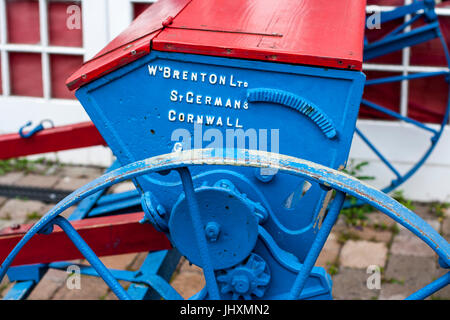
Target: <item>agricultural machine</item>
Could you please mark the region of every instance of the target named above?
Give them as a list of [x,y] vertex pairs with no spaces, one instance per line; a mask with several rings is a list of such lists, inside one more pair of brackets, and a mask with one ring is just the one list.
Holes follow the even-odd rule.
[[[446,59],[450,60],[446,43],[441,33],[432,0],[417,1],[381,14],[380,23],[408,19],[397,28],[377,39],[365,37],[365,1],[286,0],[276,1],[245,1],[161,0],[145,11],[123,32],[67,81],[93,122],[48,129],[38,128],[33,132],[0,136],[1,155],[5,158],[98,145],[108,145],[117,158],[116,163],[102,176],[64,198],[37,223],[4,230],[0,236],[1,265],[0,279],[6,275],[16,283],[5,298],[25,298],[49,268],[65,270],[72,262],[67,261],[85,257],[91,266],[80,266],[82,274],[101,277],[120,299],[181,299],[180,294],[170,285],[169,280],[181,256],[202,269],[207,286],[189,299],[332,299],[332,282],[329,274],[315,263],[348,195],[375,208],[412,232],[436,252],[442,269],[450,267],[450,245],[419,216],[386,195],[416,172],[433,150],[448,120],[448,107],[439,130],[362,98],[364,87],[431,77],[448,77],[448,71],[387,77],[366,81],[362,70],[363,60],[370,60],[434,39],[441,40]],[[356,126],[360,103],[368,107],[414,125],[431,134],[429,149],[406,174],[400,174]],[[342,172],[345,167],[354,133],[361,137],[397,177],[381,192]],[[143,251],[149,252],[139,272],[107,269],[97,256]],[[411,295],[407,299],[424,299],[450,282],[450,272]],[[124,180],[132,180],[137,190],[120,194],[105,194],[106,189]],[[59,215],[74,204],[79,206],[68,219]],[[122,212],[136,205],[142,206],[142,212]],[[132,282],[126,291],[118,280]]]

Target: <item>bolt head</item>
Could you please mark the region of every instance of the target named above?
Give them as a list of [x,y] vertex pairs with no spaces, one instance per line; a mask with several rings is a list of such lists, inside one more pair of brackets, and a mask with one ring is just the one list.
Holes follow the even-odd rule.
[[205,234],[208,241],[213,242],[217,241],[218,237],[220,233],[220,226],[218,223],[214,222],[210,222],[206,225],[205,230]]
[[231,284],[237,293],[243,294],[247,292],[250,288],[250,284],[249,280],[246,276],[242,275],[237,275],[233,277]]

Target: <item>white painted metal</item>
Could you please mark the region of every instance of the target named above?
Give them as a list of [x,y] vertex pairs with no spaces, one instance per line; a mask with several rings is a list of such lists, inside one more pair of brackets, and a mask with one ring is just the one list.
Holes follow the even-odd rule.
[[8,56],[6,52],[2,47],[7,41],[7,32],[6,9],[6,0],[0,0],[0,48],[1,62],[0,60],[1,66],[2,74],[0,75],[2,79],[2,95],[6,96],[10,94],[9,75],[9,61]]
[[[48,8],[46,0],[39,0],[39,9],[40,31],[40,35],[41,43],[42,47],[46,47],[49,45],[48,34]],[[46,51],[41,53],[42,67],[42,73],[43,81],[42,79],[43,87],[43,93],[44,99],[51,99],[51,81],[50,70],[49,55]]]

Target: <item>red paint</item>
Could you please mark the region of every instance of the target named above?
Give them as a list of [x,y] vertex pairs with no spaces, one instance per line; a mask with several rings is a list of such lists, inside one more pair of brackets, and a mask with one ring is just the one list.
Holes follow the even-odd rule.
[[[48,1],[48,25],[49,29],[48,33],[50,45],[54,46],[83,47],[82,34],[82,29],[69,29],[67,26],[67,21],[73,13],[68,13],[67,11],[70,6],[76,5],[81,9],[81,3],[74,1],[66,1],[62,2]],[[82,14],[81,10],[80,14]]]
[[[248,59],[263,60],[338,68],[360,70],[362,66],[362,58],[365,9],[365,1],[357,0],[330,1],[326,0],[252,0],[240,1],[218,0],[214,1],[204,0],[160,0],[149,8],[134,21],[131,26],[115,39],[93,59],[68,79],[67,84],[70,89],[75,89],[137,59],[142,55],[150,52],[150,48],[161,51],[170,51]],[[139,55],[130,56],[130,51],[139,48]],[[171,23],[164,23],[169,17],[174,17]],[[167,26],[162,30],[163,23]]]
[[[136,213],[119,215],[106,217],[85,219],[71,222],[72,225],[91,248],[99,257],[113,255],[140,252],[144,252],[171,249],[170,243],[164,234],[155,230],[150,224],[140,224],[139,222],[143,217],[143,213]],[[19,265],[39,263],[45,263],[68,260],[80,259],[84,258],[72,242],[59,227],[55,227],[53,232],[49,235],[35,235],[20,252],[11,265]],[[10,228],[5,229],[0,232],[0,259],[2,262],[14,247],[32,226],[30,223],[29,225],[21,225],[19,229],[14,230]]]
[[40,44],[40,33],[39,10],[39,5],[38,1],[26,0],[13,0],[15,1],[7,0],[6,5],[8,40],[9,43],[27,44]]
[[[400,113],[400,102],[401,82],[396,82],[394,83],[384,84],[371,86],[367,86],[364,91],[363,99],[373,102],[395,112]],[[359,119],[374,119],[397,120],[385,114],[365,106],[361,104],[359,115]],[[366,71],[367,79],[374,79],[401,75],[401,73],[374,71]]]
[[[448,86],[443,77],[437,77],[435,78],[418,79],[409,81],[408,99],[409,103],[408,108],[408,116],[422,122],[441,123],[447,107],[448,95]],[[410,64],[414,66],[446,66],[446,60],[443,48],[439,39],[434,39],[411,47]],[[397,83],[365,87],[364,98],[381,105],[389,109],[399,112],[400,100],[400,82]],[[384,24],[380,30],[367,30],[366,34],[369,42],[379,39],[403,23],[403,19],[397,20]],[[402,50],[368,61],[370,63],[376,63],[402,66]],[[384,114],[362,106],[359,117],[362,118],[394,120]],[[441,29],[448,46],[450,46],[450,17],[440,16],[439,21]],[[368,5],[403,5],[403,0],[369,0]],[[398,75],[390,72],[375,72],[365,72],[368,80],[376,78]],[[413,24],[413,29],[421,26],[425,23],[421,20]],[[450,7],[449,1],[438,4],[438,7]]]
[[69,90],[65,85],[65,80],[75,71],[76,71],[83,62],[83,56],[71,55],[60,55],[52,54],[48,57],[50,58],[51,92],[53,98],[70,99],[75,99],[74,93]]
[[161,0],[152,5],[145,11],[123,32],[113,40],[91,60],[86,63],[66,81],[66,85],[73,90],[129,63],[136,60],[150,52],[150,44],[154,37],[158,35],[162,28],[162,22],[169,16],[175,16],[192,0]]
[[90,122],[75,124],[47,129],[37,133],[33,137],[26,139],[20,137],[19,134],[12,134],[0,135],[0,159],[6,159],[29,155],[87,147],[106,144],[95,126]]
[[41,97],[43,96],[42,67],[42,63],[41,54],[35,53],[9,52],[10,72],[11,94],[14,95],[24,96]]

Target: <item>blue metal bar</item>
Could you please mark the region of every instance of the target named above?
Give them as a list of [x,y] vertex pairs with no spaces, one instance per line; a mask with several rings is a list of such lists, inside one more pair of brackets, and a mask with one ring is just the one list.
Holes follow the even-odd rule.
[[101,206],[113,204],[123,200],[128,200],[133,198],[140,197],[140,196],[139,192],[135,189],[136,190],[125,191],[127,192],[109,194],[105,195],[99,199],[98,203],[97,201],[97,206]]
[[34,281],[30,280],[26,281],[20,281],[16,283],[15,284],[7,293],[4,297],[3,300],[18,300],[25,299],[36,284]]
[[405,299],[408,300],[422,300],[433,294],[439,290],[450,284],[450,272],[447,272],[447,273],[439,278],[428,285],[422,288]]
[[137,197],[126,200],[123,200],[116,203],[111,204],[107,205],[99,206],[93,209],[89,212],[89,217],[94,217],[106,214],[115,211],[129,208],[139,206],[141,205],[141,199]]
[[[106,189],[104,189],[88,197],[82,201],[80,203],[73,213],[72,213],[68,219],[69,221],[80,220],[88,216],[90,212],[101,198],[106,191]],[[112,165],[112,166],[107,169],[105,173],[111,172],[112,171],[120,167],[120,163],[116,160]]]
[[406,122],[414,125],[418,127],[433,133],[437,135],[438,131],[425,125],[420,122],[405,116],[374,103],[366,100],[362,98],[361,103],[361,104],[386,114],[390,116]]
[[114,184],[150,173],[183,168],[187,166],[223,165],[224,166],[237,165],[256,168],[267,167],[277,168],[279,172],[294,175],[314,183],[325,185],[329,188],[348,194],[362,200],[400,224],[424,241],[428,246],[436,252],[441,259],[443,265],[450,265],[450,245],[441,235],[422,219],[384,193],[360,182],[356,179],[341,172],[307,161],[278,154],[254,150],[236,149],[198,149],[178,152],[155,157],[135,162],[108,173],[73,192],[53,208],[28,231],[2,263],[0,269],[0,281],[2,280],[7,270],[20,250],[35,234],[45,228],[57,216],[69,207],[77,203],[86,197]]
[[406,47],[410,47],[427,41],[439,37],[439,24],[437,21],[421,27],[416,28],[411,31],[392,36],[386,39],[383,39],[367,44],[364,49],[364,61],[370,60],[393,52],[398,51]]
[[411,4],[399,7],[393,10],[384,12],[381,12],[381,23],[385,23],[391,21],[405,17],[407,15],[412,14],[420,10],[423,10],[427,8],[427,7],[424,1],[416,1]]
[[[84,275],[90,276],[94,276],[99,277],[99,274],[94,267],[85,265],[68,262],[53,262],[48,265],[49,268],[66,271],[68,267],[74,265],[78,266],[80,269],[80,273]],[[108,269],[116,280],[121,280],[131,282],[135,280],[137,272],[133,271],[124,270]]]
[[368,146],[380,159],[397,177],[399,179],[403,178],[402,177],[401,175],[385,157],[376,148],[361,131],[357,128],[355,128],[355,131],[360,137]]
[[[170,286],[167,281],[169,280],[175,268],[180,257],[179,253],[172,250],[164,250],[155,252],[148,254],[140,270],[136,271],[109,269],[109,270],[116,280],[120,280],[132,283],[135,288],[127,291],[132,298],[141,300],[148,297],[149,298],[171,300],[181,300],[184,298]],[[84,275],[101,277],[94,267],[76,264],[80,269],[80,273]],[[75,264],[70,262],[56,262],[49,264],[49,268],[61,270],[66,270],[69,266]]]
[[81,237],[73,227],[68,220],[60,216],[55,218],[53,222],[61,228],[75,245],[79,251],[83,254],[86,259],[92,266],[116,295],[120,299],[125,300],[129,300],[131,299],[127,293],[101,261],[87,244]]
[[[137,272],[141,274],[140,278],[147,279],[148,275],[152,275],[156,274],[167,281],[169,282],[179,262],[181,255],[175,248],[170,250],[163,250],[149,253],[142,264],[141,268]],[[132,298],[138,300],[157,300],[161,298],[161,294],[157,292],[154,288],[136,283],[132,283],[127,291]],[[173,299],[180,299],[183,297],[179,296],[177,297],[173,297]]]
[[407,27],[411,25],[423,16],[422,14],[417,14],[409,20],[404,23],[403,24],[392,31],[382,38],[385,39],[386,39],[397,34],[402,31]]
[[190,172],[188,168],[185,167],[178,169],[182,182],[185,194],[185,198],[188,206],[194,232],[196,238],[197,246],[201,260],[209,295],[211,299],[216,300],[220,299],[219,291],[215,276],[213,265],[209,255],[208,243],[207,242],[198,204],[196,198],[195,192]]
[[311,247],[299,272],[295,280],[290,292],[289,298],[293,300],[298,299],[304,287],[314,265],[328,237],[330,232],[336,221],[346,196],[344,192],[337,192],[334,200]]
[[406,75],[387,77],[369,80],[366,81],[366,86],[384,84],[388,83],[399,82],[405,80],[410,80],[422,78],[441,76],[446,76],[450,75],[450,72],[446,71],[438,71],[436,72],[430,72],[418,73]]
[[[27,281],[23,280],[10,280],[13,281],[18,281],[9,291],[7,295],[12,299],[16,298],[17,300],[22,298],[28,296],[35,286],[37,281],[39,281],[45,274],[46,270],[42,271],[42,264],[37,264],[32,266],[28,266],[29,270],[21,271],[22,276],[28,277]],[[94,207],[106,190],[104,189],[80,202],[79,206],[73,212],[68,219],[70,221],[79,220],[84,218],[88,215],[90,210]],[[118,161],[115,161],[111,167],[105,171],[108,172],[118,168],[120,165]],[[14,269],[22,267],[13,267],[8,270],[9,278],[12,271],[14,274]],[[39,280],[36,277],[36,270],[40,270]],[[27,292],[21,292],[27,290]],[[15,288],[17,285],[17,289]]]

